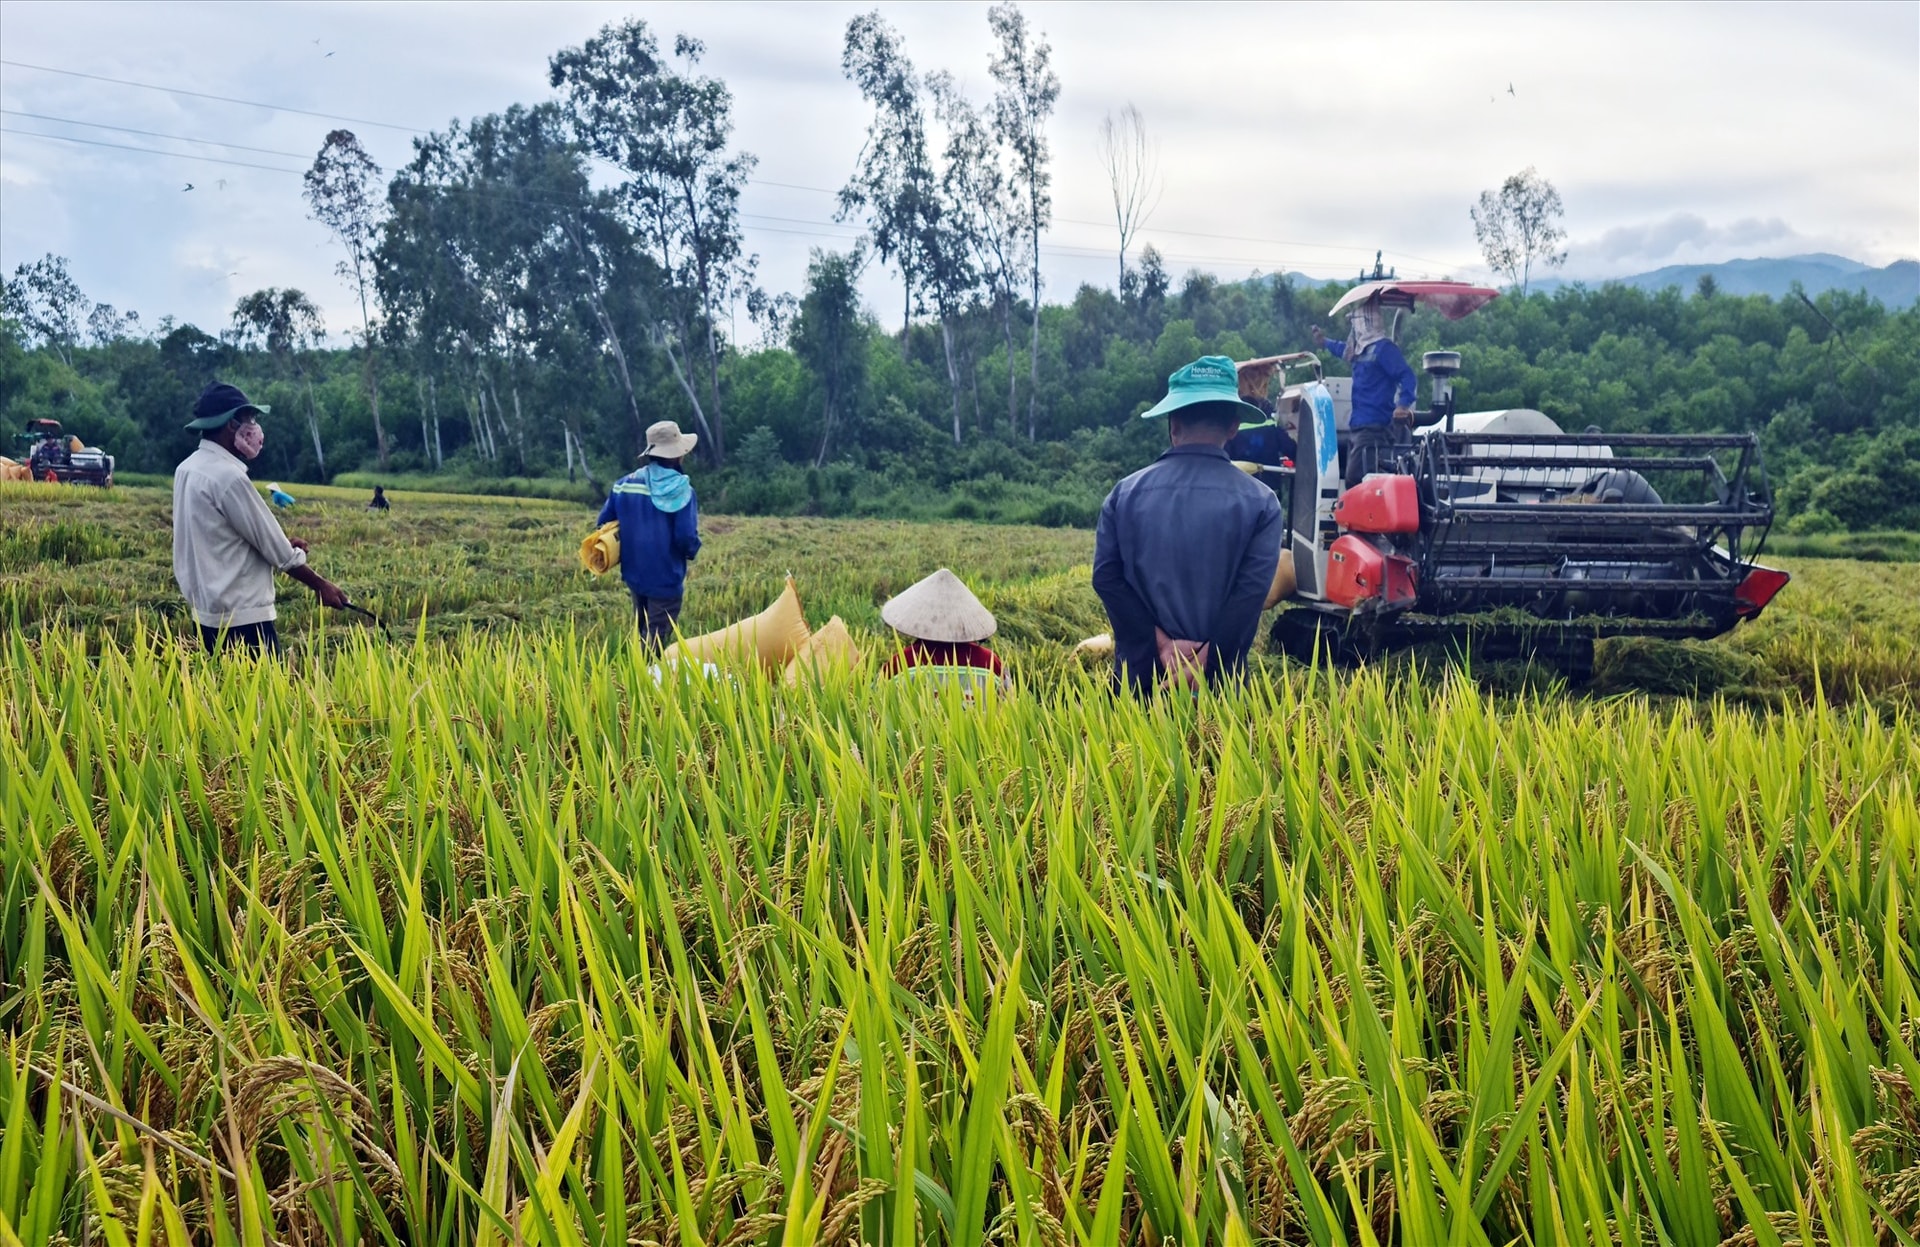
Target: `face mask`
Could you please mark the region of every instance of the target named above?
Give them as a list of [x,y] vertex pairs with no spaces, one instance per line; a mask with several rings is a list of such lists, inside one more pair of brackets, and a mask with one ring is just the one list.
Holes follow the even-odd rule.
[[1350,361],[1385,336],[1381,313],[1373,307],[1363,306],[1349,314],[1350,334],[1347,349],[1347,357]]
[[234,448],[237,454],[244,459],[251,460],[259,455],[264,445],[265,437],[264,428],[256,421],[249,421],[241,425],[234,437]]

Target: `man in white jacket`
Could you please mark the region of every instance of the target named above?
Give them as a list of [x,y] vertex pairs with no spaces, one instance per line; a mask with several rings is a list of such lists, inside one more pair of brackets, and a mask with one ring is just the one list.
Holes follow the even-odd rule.
[[201,444],[176,470],[174,479],[173,544],[175,578],[195,615],[205,647],[213,654],[223,645],[273,653],[280,648],[275,628],[274,571],[281,571],[313,589],[323,605],[339,610],[347,604],[346,594],[307,565],[307,543],[288,539],[247,475],[246,464],[262,451],[265,435],[258,419],[270,409],[250,403],[238,387],[216,382],[201,393],[186,429],[200,431]]

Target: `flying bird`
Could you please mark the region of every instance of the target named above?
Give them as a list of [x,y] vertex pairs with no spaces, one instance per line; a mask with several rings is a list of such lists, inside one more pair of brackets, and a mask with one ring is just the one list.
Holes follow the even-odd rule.
[[185,192],[191,191],[195,189],[194,184],[188,182],[183,186],[182,191]]
[[1518,97],[1511,82],[1510,83],[1508,89],[1510,96]]
[[335,51],[329,51],[325,53],[325,56],[329,58],[335,55]]

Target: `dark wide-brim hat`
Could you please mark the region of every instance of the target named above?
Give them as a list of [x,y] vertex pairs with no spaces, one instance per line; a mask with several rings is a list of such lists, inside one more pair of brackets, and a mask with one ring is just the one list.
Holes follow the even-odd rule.
[[1240,398],[1237,370],[1233,360],[1223,355],[1204,356],[1169,375],[1167,395],[1141,417],[1149,419],[1163,417],[1174,412],[1203,405],[1215,408],[1223,415],[1231,415],[1238,421],[1263,421],[1269,418],[1266,412]]
[[240,389],[230,384],[216,382],[209,385],[196,400],[192,413],[194,418],[183,427],[189,430],[209,430],[221,428],[239,414],[250,411],[260,416],[270,413],[270,406],[252,403]]

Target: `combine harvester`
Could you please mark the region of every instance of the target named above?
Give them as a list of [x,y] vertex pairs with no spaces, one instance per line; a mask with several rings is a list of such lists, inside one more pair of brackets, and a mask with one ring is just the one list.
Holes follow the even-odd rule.
[[25,446],[23,463],[0,457],[0,479],[34,480],[49,483],[82,483],[107,488],[113,485],[114,457],[97,448],[85,446],[79,438],[67,435],[57,420],[37,418],[26,421],[26,432],[17,437]]
[[[1318,356],[1302,352],[1238,363],[1241,396],[1267,404],[1298,446],[1291,463],[1240,465],[1277,490],[1287,519],[1285,549],[1295,583],[1272,627],[1275,648],[1302,660],[1320,654],[1348,663],[1428,642],[1488,658],[1529,658],[1556,666],[1575,681],[1591,675],[1595,640],[1609,637],[1712,638],[1759,614],[1790,577],[1755,562],[1774,516],[1755,434],[1571,433],[1533,409],[1456,413],[1452,388],[1462,364],[1459,353],[1433,350],[1421,359],[1433,395],[1380,461],[1383,469],[1343,489],[1348,378],[1322,378]],[[1497,292],[1456,282],[1366,281],[1341,298],[1333,314],[1378,295],[1396,331],[1402,312],[1423,304],[1456,321],[1498,296]]]

